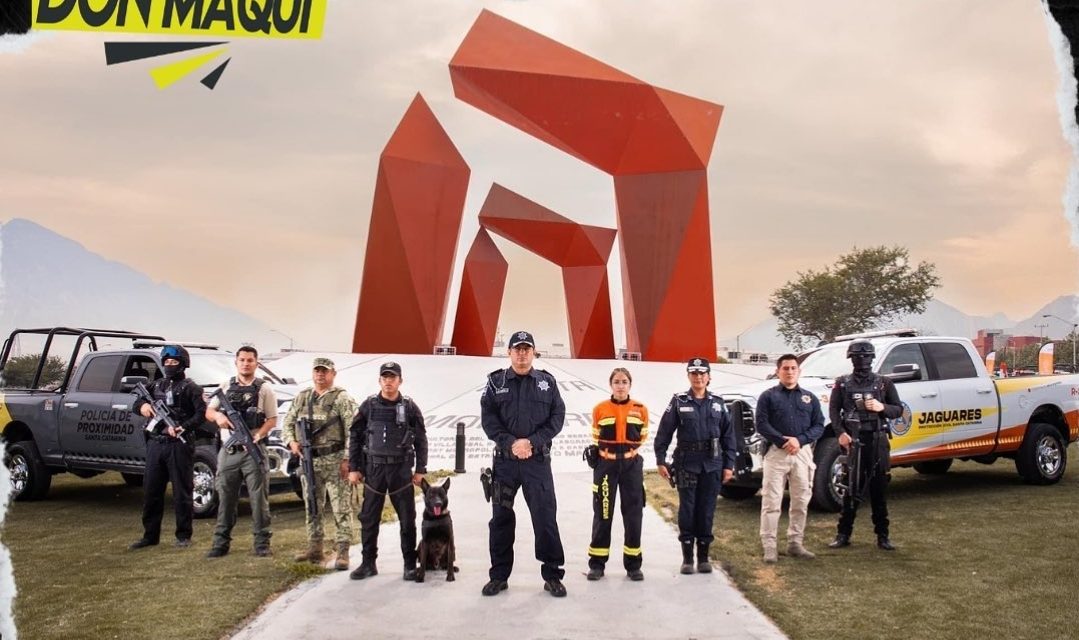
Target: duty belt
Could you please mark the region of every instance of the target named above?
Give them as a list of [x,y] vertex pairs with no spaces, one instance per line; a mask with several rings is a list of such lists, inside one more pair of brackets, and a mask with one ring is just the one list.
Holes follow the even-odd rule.
[[611,448],[599,448],[599,456],[604,459],[608,460],[631,459],[637,456],[638,452],[638,448],[627,445],[615,445]]
[[407,456],[395,456],[373,455],[369,454],[367,457],[370,464],[399,464],[405,462]]
[[710,453],[712,450],[712,440],[707,440],[680,442],[678,448],[686,452],[693,453]]
[[[235,444],[224,448],[228,454],[233,454],[242,453],[246,450],[243,444]],[[265,446],[260,441],[259,446]]]
[[343,443],[334,443],[334,444],[317,447],[312,447],[311,451],[312,458],[316,458],[343,451],[345,447]]

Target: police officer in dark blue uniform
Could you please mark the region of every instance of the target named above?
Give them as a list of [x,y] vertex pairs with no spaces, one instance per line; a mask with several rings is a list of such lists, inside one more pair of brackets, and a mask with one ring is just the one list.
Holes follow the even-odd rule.
[[[176,547],[183,548],[190,547],[193,528],[193,485],[195,430],[205,422],[206,403],[200,386],[184,375],[190,364],[189,353],[180,345],[165,345],[160,354],[164,377],[154,381],[148,388],[154,399],[163,401],[184,433],[175,433],[171,427],[162,428],[160,424],[151,432],[146,432],[146,461],[144,481],[143,536],[129,546],[131,550],[159,544],[166,483],[172,483],[176,526]],[[152,405],[138,398],[133,404],[132,411],[150,419],[154,418]]]
[[492,518],[489,524],[490,580],[482,589],[483,596],[493,596],[506,589],[513,563],[513,546],[516,522],[513,501],[518,489],[522,490],[531,515],[535,540],[536,558],[540,561],[545,590],[555,597],[564,597],[567,592],[561,581],[563,575],[564,553],[556,520],[556,503],[551,466],[550,449],[552,440],[563,428],[565,408],[556,379],[547,372],[533,368],[535,341],[530,333],[522,331],[513,334],[509,342],[510,367],[490,373],[481,400],[482,428],[495,445],[493,468]]
[[666,460],[666,452],[677,432],[677,444],[674,454],[674,477],[679,493],[679,536],[683,557],[682,574],[694,573],[693,552],[696,542],[698,572],[708,573],[713,570],[709,560],[709,548],[714,538],[712,530],[716,502],[721,484],[733,478],[738,449],[738,444],[731,420],[722,399],[707,391],[710,380],[710,365],[706,359],[697,357],[687,362],[687,374],[690,384],[690,391],[675,394],[661,419],[654,445],[659,474],[669,481],[673,476]]
[[[835,538],[828,546],[834,549],[849,546],[855,518],[864,488],[868,489],[872,510],[872,518],[879,548],[890,552],[896,549],[889,536],[889,522],[885,491],[890,475],[890,456],[889,425],[887,421],[900,417],[903,413],[902,404],[893,381],[873,372],[870,366],[875,357],[875,347],[867,339],[850,342],[846,355],[852,362],[852,374],[838,377],[830,395],[830,421],[838,436],[838,444],[852,456],[858,455],[858,476],[848,483],[856,488],[845,495]],[[858,442],[857,452],[851,450],[856,438]]]

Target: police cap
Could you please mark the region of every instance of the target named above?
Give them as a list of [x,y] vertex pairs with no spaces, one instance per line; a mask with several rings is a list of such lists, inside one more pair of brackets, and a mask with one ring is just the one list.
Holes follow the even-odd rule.
[[518,331],[511,336],[509,343],[509,348],[514,348],[520,345],[525,344],[535,349],[535,342],[532,334],[526,331]]
[[697,357],[687,361],[687,372],[691,373],[698,372],[706,373],[710,372],[710,365],[707,359]]

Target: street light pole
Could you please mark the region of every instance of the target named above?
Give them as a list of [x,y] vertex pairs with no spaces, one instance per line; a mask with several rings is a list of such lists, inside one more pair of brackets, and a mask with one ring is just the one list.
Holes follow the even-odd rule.
[[1076,353],[1077,331],[1079,331],[1079,323],[1073,322],[1052,314],[1043,314],[1042,318],[1053,318],[1072,326],[1071,338],[1072,344],[1072,373],[1076,373]]
[[278,334],[288,339],[289,341],[289,351],[294,351],[294,341],[291,337],[284,333],[278,330],[270,328],[270,331]]

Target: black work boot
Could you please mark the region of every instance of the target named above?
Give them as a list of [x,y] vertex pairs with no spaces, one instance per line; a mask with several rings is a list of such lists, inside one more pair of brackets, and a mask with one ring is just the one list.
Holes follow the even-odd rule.
[[550,593],[551,596],[559,598],[567,596],[567,590],[559,578],[552,578],[545,581],[544,586],[544,590]]
[[712,573],[712,566],[709,559],[709,544],[705,543],[697,543],[697,573]]
[[360,580],[379,574],[374,560],[367,561],[369,560],[364,559],[359,567],[350,573],[350,579]]
[[407,564],[404,566],[403,577],[403,581],[416,581],[417,576],[418,576],[416,567]]
[[898,548],[892,543],[887,535],[878,535],[877,540],[877,544],[878,548],[888,551],[893,551]]
[[850,546],[850,536],[846,534],[838,534],[832,542],[828,544],[828,547],[832,549],[836,549]]
[[680,569],[680,573],[686,575],[694,573],[694,566],[693,545],[693,541],[685,541],[681,543],[683,562]]
[[592,581],[598,581],[604,577],[605,571],[603,567],[592,567],[589,571],[586,576],[587,580]]

